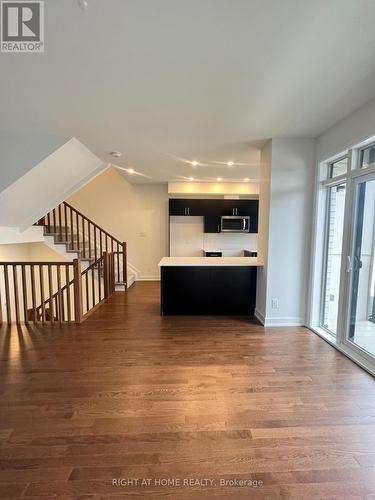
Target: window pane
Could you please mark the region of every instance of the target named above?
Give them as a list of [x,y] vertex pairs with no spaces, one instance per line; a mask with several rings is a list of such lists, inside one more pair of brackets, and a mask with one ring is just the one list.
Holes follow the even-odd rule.
[[343,174],[347,173],[348,163],[348,159],[347,157],[339,160],[330,164],[329,167],[328,178],[333,178]]
[[366,167],[370,165],[371,164],[375,163],[375,145],[373,145],[361,151],[360,166],[362,167]]
[[362,182],[358,184],[356,196],[356,219],[354,229],[354,250],[352,258],[351,303],[350,311],[349,340],[375,357],[375,259],[375,179],[366,182]]
[[324,283],[322,321],[322,326],[334,335],[336,335],[338,310],[340,279],[340,273],[342,253],[343,229],[345,202],[346,184],[340,184],[340,185],[329,188],[328,195],[328,206],[327,215],[328,221],[326,246]]

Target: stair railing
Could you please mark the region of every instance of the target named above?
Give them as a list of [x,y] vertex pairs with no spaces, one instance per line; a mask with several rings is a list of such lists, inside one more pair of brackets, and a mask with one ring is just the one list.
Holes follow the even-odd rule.
[[[76,259],[72,262],[0,262],[0,326],[3,322],[20,324],[39,323],[81,323],[105,300],[109,298],[115,290],[115,256],[111,253],[106,252],[82,272],[80,259]],[[2,307],[2,298],[4,298],[4,308]]]
[[126,242],[121,242],[86,216],[72,206],[68,202],[63,202],[46,215],[46,216],[39,220],[37,224],[45,227],[46,234],[54,235],[57,242],[66,243],[70,250],[80,252],[81,258],[97,261],[105,252],[110,253],[115,255],[116,280],[127,288],[127,247]]

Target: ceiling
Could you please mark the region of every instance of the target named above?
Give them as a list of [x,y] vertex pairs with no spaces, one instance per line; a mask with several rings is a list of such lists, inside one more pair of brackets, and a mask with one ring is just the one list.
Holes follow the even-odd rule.
[[[131,182],[162,182],[193,177],[200,180],[238,180],[258,176],[259,148],[266,138],[292,136],[315,137],[375,96],[375,1],[368,0],[88,0],[88,10],[81,9],[76,0],[49,0],[45,2],[46,50],[44,54],[0,54],[0,130],[23,134],[32,129],[35,133],[77,138],[104,160],[146,175],[127,175]],[[121,159],[113,159],[108,153],[115,150],[123,152]],[[194,168],[189,162],[194,160],[201,163]],[[229,161],[236,162],[231,168],[225,164]]]

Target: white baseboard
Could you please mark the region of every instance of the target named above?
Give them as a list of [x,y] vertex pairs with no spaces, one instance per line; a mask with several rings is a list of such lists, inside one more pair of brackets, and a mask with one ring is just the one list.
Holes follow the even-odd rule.
[[262,325],[266,324],[265,323],[265,318],[263,314],[259,311],[256,309],[255,308],[254,316],[259,320]]
[[281,317],[271,318],[267,317],[269,318],[265,318],[264,326],[267,327],[298,327],[305,326],[306,322],[307,321],[303,318],[293,317]]
[[287,327],[306,326],[306,320],[302,318],[294,317],[274,317],[276,318],[265,317],[259,310],[255,309],[254,316],[266,327]]

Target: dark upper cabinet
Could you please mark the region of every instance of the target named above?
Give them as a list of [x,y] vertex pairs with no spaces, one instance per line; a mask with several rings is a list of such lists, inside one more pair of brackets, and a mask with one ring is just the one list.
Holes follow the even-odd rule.
[[221,216],[227,215],[250,216],[250,233],[258,233],[258,214],[259,204],[258,200],[234,200],[212,199],[207,200],[201,199],[169,199],[169,216],[204,216],[204,233],[217,233],[221,231]]
[[178,199],[170,199],[169,202],[169,215],[171,216],[175,216],[186,215],[186,206],[184,202],[186,200]]
[[197,199],[169,199],[169,216],[204,216],[203,203],[205,200]]
[[204,232],[207,233],[217,233],[221,232],[221,221],[220,216],[215,216],[209,215],[204,217]]
[[221,215],[223,214],[224,206],[224,200],[216,199],[212,200],[204,200],[205,217],[204,222],[204,233],[219,233],[221,230]]
[[224,211],[223,215],[240,216],[250,216],[250,233],[258,233],[258,220],[259,200],[242,200],[224,200]]
[[258,229],[259,207],[259,201],[257,200],[248,200],[248,214],[246,214],[250,216],[250,233],[258,233]]
[[253,201],[251,200],[224,200],[224,208],[223,215],[240,216],[246,216],[250,215],[250,209],[249,204]]

